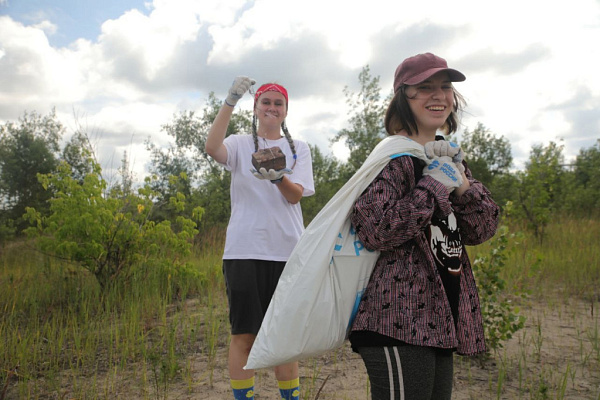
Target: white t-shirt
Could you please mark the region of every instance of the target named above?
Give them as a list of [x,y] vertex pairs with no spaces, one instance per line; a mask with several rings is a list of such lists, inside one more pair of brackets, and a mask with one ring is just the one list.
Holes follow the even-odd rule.
[[[302,214],[300,203],[291,204],[286,200],[277,187],[268,180],[260,180],[252,174],[252,155],[255,151],[252,135],[231,135],[224,140],[228,155],[227,162],[224,167],[232,173],[230,190],[231,202],[231,216],[228,226],[223,259],[254,259],[276,261],[286,261],[304,230]],[[314,195],[314,185],[311,154],[308,146],[304,141],[294,140],[297,158],[293,173],[287,176],[292,182],[300,184],[304,188],[303,196]],[[259,149],[278,146],[286,156],[287,168],[291,168],[294,163],[293,154],[286,137],[276,140],[266,140],[259,137]]]

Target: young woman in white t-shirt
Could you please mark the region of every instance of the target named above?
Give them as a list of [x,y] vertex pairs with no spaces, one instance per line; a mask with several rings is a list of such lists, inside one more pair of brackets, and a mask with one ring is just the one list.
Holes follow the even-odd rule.
[[[223,259],[223,269],[227,290],[231,328],[231,338],[229,350],[229,373],[235,399],[253,399],[254,383],[254,371],[243,369],[282,271],[289,256],[304,229],[300,201],[302,197],[314,194],[311,152],[306,142],[291,138],[285,123],[288,109],[288,92],[283,86],[272,83],[262,85],[255,93],[252,135],[232,135],[225,137],[235,104],[254,83],[252,79],[242,76],[236,78],[223,105],[215,118],[206,141],[206,152],[231,173],[231,216],[228,226]],[[299,379],[297,362],[274,367],[282,399],[299,399]],[[255,170],[252,164],[252,154],[259,150],[278,146],[286,156],[286,168],[278,170]]]

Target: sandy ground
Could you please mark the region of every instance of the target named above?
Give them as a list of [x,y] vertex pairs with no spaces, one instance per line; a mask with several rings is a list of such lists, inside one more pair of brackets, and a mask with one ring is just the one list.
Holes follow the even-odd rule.
[[[598,302],[593,303],[571,300],[563,304],[532,303],[521,311],[528,318],[525,328],[507,342],[503,350],[486,361],[457,357],[455,361],[455,377],[453,399],[589,399],[600,400],[600,341],[598,309],[594,310],[592,304],[598,308]],[[84,398],[137,400],[148,399],[231,399],[227,366],[226,337],[222,337],[213,365],[209,365],[207,357],[201,353],[189,354],[185,361],[190,379],[177,378],[165,389],[154,384],[150,373],[142,367],[132,369],[131,374],[120,375],[117,379],[107,370],[106,377],[80,378],[78,385],[97,388]],[[300,361],[300,378],[304,399],[344,399],[369,400],[368,379],[361,358],[346,345],[318,358]],[[262,400],[279,400],[277,384],[272,370],[258,370],[254,398]],[[57,390],[49,389],[47,395],[36,397],[42,399],[82,399],[72,394],[82,391],[64,386]],[[22,399],[13,387],[8,387],[5,399]],[[64,382],[74,382],[66,370]],[[31,385],[44,386],[44,382],[34,381]]]
[[[594,340],[590,335],[598,335],[598,315],[592,315],[591,305],[573,301],[550,310],[538,303],[522,311],[528,318],[525,328],[507,342],[505,348],[496,356],[484,362],[477,359],[457,357],[455,364],[455,378],[453,399],[600,399],[600,360],[598,337]],[[314,388],[306,399],[370,399],[366,371],[359,355],[352,352],[347,342],[342,348],[319,358],[300,362],[301,384],[305,389]],[[212,386],[200,380],[193,394],[180,393],[181,399],[231,399],[225,361],[226,354],[224,349],[216,367]],[[279,400],[274,373],[268,369],[257,373],[256,399]],[[501,394],[497,396],[498,380],[500,380]],[[195,360],[200,368],[202,362],[200,357]],[[566,378],[564,392],[561,387]]]

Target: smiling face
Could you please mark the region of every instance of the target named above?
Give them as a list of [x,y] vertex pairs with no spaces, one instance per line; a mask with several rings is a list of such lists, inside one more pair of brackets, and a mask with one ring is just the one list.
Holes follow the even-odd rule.
[[418,84],[408,86],[405,91],[409,105],[414,116],[418,129],[419,135],[435,136],[435,132],[443,126],[454,108],[454,92],[453,87],[446,72],[439,72],[426,80]]
[[280,127],[287,115],[287,107],[285,98],[283,94],[275,91],[267,91],[258,98],[254,111],[258,119],[260,126],[267,127],[273,126]]

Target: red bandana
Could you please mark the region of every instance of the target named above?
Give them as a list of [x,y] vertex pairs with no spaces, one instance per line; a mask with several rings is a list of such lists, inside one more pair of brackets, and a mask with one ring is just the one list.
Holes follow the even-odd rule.
[[273,91],[281,93],[284,97],[286,101],[286,105],[287,107],[288,99],[288,94],[286,89],[282,86],[278,84],[272,83],[268,83],[263,85],[257,90],[255,94],[254,105],[255,106],[258,99],[262,94],[269,91]]

